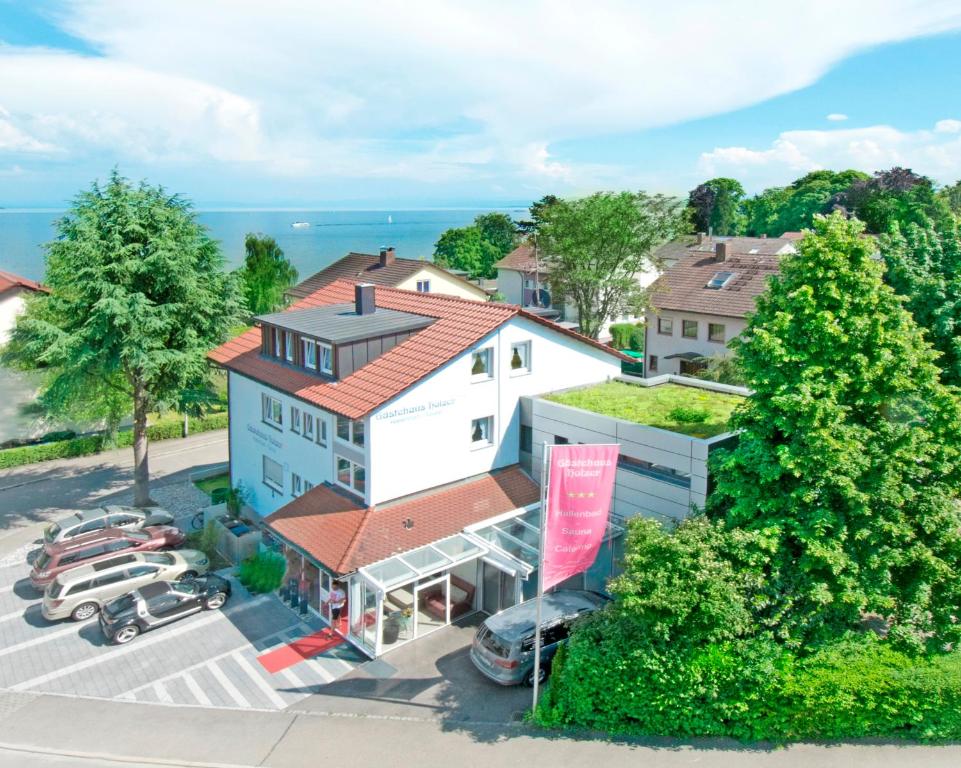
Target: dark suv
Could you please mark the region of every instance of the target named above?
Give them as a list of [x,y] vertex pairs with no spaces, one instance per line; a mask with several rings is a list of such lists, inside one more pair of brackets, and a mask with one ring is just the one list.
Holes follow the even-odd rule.
[[113,644],[128,644],[141,633],[172,622],[205,609],[212,610],[222,608],[231,593],[230,581],[214,574],[176,582],[153,582],[107,603],[100,612],[100,627],[105,637]]

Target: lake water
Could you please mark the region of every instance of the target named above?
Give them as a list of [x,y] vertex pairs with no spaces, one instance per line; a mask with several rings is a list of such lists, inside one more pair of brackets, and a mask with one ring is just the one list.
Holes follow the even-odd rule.
[[[437,239],[447,228],[464,226],[486,210],[436,209],[432,210],[360,211],[269,211],[246,210],[198,212],[198,218],[221,244],[225,258],[231,268],[241,265],[244,257],[244,238],[248,232],[257,232],[274,237],[303,279],[352,251],[376,253],[381,245],[394,245],[399,257],[430,259]],[[54,223],[61,212],[0,210],[0,268],[33,279],[42,280],[44,269],[43,244],[54,238]],[[503,209],[517,220],[527,215],[526,209]],[[292,228],[293,222],[308,222],[310,227]]]

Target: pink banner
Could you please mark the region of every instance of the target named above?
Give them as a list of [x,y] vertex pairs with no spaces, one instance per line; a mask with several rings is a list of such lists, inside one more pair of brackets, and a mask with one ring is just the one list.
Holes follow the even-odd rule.
[[575,574],[585,571],[593,564],[606,532],[619,450],[618,445],[557,445],[550,448],[549,478],[547,492],[543,562],[543,586],[545,590]]

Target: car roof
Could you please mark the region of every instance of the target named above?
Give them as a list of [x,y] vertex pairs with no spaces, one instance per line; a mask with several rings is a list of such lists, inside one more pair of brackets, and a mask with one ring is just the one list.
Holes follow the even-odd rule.
[[[567,616],[572,616],[582,612],[596,608],[606,602],[604,597],[596,593],[579,590],[559,590],[543,595],[540,622],[545,625]],[[484,623],[489,629],[504,640],[513,641],[532,633],[535,625],[537,608],[537,599],[532,599],[516,605],[487,618]]]
[[56,578],[62,585],[90,578],[101,573],[127,567],[132,563],[143,562],[144,558],[142,553],[124,553],[92,563],[75,567],[59,574]]
[[45,547],[50,554],[58,553],[86,547],[99,541],[130,537],[132,532],[126,530],[114,528],[106,528],[99,531],[84,534],[68,541],[63,541],[51,544],[46,544]]
[[160,581],[162,582],[152,582],[144,586],[137,590],[143,598],[147,599],[160,596],[170,591],[170,587],[167,583]]

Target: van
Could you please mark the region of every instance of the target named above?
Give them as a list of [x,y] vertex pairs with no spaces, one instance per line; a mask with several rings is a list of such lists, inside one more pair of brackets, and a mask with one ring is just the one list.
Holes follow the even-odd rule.
[[[470,657],[475,666],[488,678],[501,685],[515,685],[523,683],[532,687],[534,680],[534,653],[537,600],[533,599],[508,608],[487,618],[478,630],[472,643]],[[543,595],[541,611],[541,656],[540,681],[545,680],[550,671],[551,662],[560,644],[567,640],[572,624],[578,617],[597,610],[609,602],[610,598],[600,593],[578,590],[559,590]]]
[[43,617],[48,620],[57,620],[69,617],[78,622],[91,618],[109,601],[153,581],[171,581],[198,576],[207,573],[209,561],[205,553],[195,550],[181,550],[176,552],[151,552],[123,554],[69,570],[58,575],[46,588],[41,609]]

